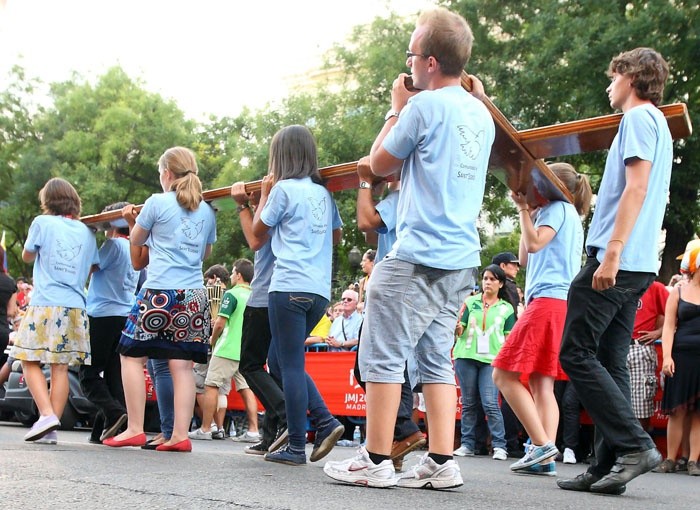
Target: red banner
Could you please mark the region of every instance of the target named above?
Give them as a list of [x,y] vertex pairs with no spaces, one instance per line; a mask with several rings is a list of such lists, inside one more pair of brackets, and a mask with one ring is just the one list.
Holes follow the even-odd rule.
[[[365,393],[354,378],[353,370],[356,352],[306,352],[306,370],[315,382],[331,413],[338,416],[365,416]],[[654,399],[655,413],[651,421],[652,427],[665,430],[667,417],[660,413],[660,403],[663,393],[660,386]],[[244,410],[243,402],[237,391],[230,391],[228,398],[228,410]],[[459,386],[457,385],[457,399],[456,420],[461,420],[461,412]],[[661,345],[659,341],[656,345],[660,368],[661,365]],[[582,411],[582,423],[591,423],[590,419],[586,413]],[[260,410],[264,408],[258,403]]]
[[[354,367],[356,352],[306,352],[306,371],[314,381],[332,415],[339,416],[365,416],[365,393],[356,381],[353,371]],[[228,398],[228,410],[243,410],[244,408],[242,400],[237,391],[230,391]],[[458,397],[456,419],[459,420],[461,416],[461,408],[459,404],[459,388],[457,385],[457,393]],[[258,403],[260,410],[263,406]]]
[[[306,357],[306,371],[311,376],[331,413],[338,416],[365,416],[365,396],[364,392],[355,379],[353,372],[356,352],[307,352]],[[239,410],[244,410],[243,402],[237,391],[230,391],[228,399],[228,409]]]

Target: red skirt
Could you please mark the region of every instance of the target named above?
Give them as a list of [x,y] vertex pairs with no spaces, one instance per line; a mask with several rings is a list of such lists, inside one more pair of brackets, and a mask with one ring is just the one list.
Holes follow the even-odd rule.
[[559,355],[567,309],[567,304],[566,300],[551,298],[535,298],[529,304],[518,320],[492,364],[495,368],[521,373],[521,381],[526,382],[529,378],[530,374],[535,373],[561,380],[568,379],[561,367],[559,360]]

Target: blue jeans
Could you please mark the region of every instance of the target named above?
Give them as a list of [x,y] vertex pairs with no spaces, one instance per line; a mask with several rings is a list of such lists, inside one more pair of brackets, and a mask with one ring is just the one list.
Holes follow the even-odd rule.
[[627,360],[635,317],[639,300],[654,279],[654,275],[650,273],[618,271],[615,286],[602,292],[592,289],[592,277],[600,265],[596,258],[589,257],[585,265],[571,283],[568,296],[568,307],[560,354],[561,365],[574,386],[580,400],[596,425],[595,451],[597,464],[588,469],[591,473],[599,477],[606,475],[614,464],[617,457],[630,453],[640,452],[654,447],[654,442],[642,428],[635,416],[631,404],[630,381]]
[[460,386],[462,403],[461,426],[461,444],[474,452],[476,441],[475,433],[477,416],[477,408],[480,398],[484,413],[487,418],[487,423],[492,436],[492,446],[505,449],[506,445],[504,422],[498,402],[498,390],[492,378],[493,367],[489,364],[474,360],[457,358],[455,362],[455,369]]
[[174,392],[172,378],[167,359],[148,359],[147,364],[147,368],[155,387],[158,407],[160,417],[161,433],[165,439],[170,439],[172,435],[174,419]]
[[290,446],[293,451],[304,452],[306,440],[307,409],[311,415],[312,422],[317,429],[322,429],[333,419],[314,382],[305,371],[305,348],[304,343],[310,332],[323,315],[328,304],[328,300],[316,294],[300,292],[269,292],[269,308],[268,308],[272,338],[268,360],[268,365],[273,375],[281,375],[284,393]]

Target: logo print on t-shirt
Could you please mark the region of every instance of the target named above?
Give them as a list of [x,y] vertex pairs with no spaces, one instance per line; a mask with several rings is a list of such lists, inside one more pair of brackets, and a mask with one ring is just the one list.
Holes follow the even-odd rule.
[[195,222],[185,217],[181,217],[182,227],[182,232],[188,239],[192,240],[196,239],[201,232],[203,228],[205,219],[203,219],[198,222]]
[[326,196],[317,201],[312,197],[308,197],[308,199],[311,204],[312,210],[312,214],[317,221],[323,221],[326,211]]
[[57,253],[60,258],[67,262],[74,260],[80,253],[83,244],[81,244],[74,246],[66,246],[59,240],[56,241],[58,246]]
[[460,136],[464,142],[460,146],[465,156],[473,160],[477,158],[485,141],[485,130],[480,130],[479,132],[475,132],[465,125],[459,125],[458,129]]

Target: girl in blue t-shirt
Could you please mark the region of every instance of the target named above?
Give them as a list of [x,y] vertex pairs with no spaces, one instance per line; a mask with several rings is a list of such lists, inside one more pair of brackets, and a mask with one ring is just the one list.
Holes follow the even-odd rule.
[[266,454],[265,460],[295,465],[305,464],[306,420],[308,408],[317,431],[311,461],[319,460],[329,452],[345,429],[329,412],[313,381],[305,372],[305,340],[324,313],[330,298],[332,245],[339,240],[341,223],[335,203],[322,183],[318,170],[315,141],[310,131],[302,126],[296,125],[284,128],[274,135],[270,148],[269,173],[262,181],[261,198],[253,220],[253,231],[256,236],[270,235],[272,250],[276,258],[269,290],[269,315],[272,339],[268,362],[271,371],[281,374],[285,397],[289,442],[285,448]]
[[[567,309],[567,296],[570,283],[580,270],[583,247],[583,230],[580,219],[588,212],[592,193],[587,177],[576,172],[570,164],[554,163],[548,166],[573,196],[573,204],[548,197],[550,201],[542,207],[531,210],[525,196],[513,193],[512,197],[518,208],[522,233],[519,256],[521,265],[527,265],[525,297],[526,310],[519,318],[507,341],[494,361],[494,381],[530,436],[532,447],[521,460],[510,466],[512,470],[528,474],[551,476],[556,474],[553,457],[557,452],[554,443],[559,422],[559,409],[554,394],[554,381],[567,379],[559,364],[559,353]],[[520,381],[528,382],[529,390]]]
[[[34,262],[33,274],[34,290],[31,302],[17,332],[10,356],[21,361],[25,379],[41,416],[25,436],[25,440],[56,444],[57,439],[55,431],[60,425],[59,418],[62,414],[68,398],[68,365],[90,363],[90,347],[86,303],[85,284],[91,270],[97,267],[99,260],[94,234],[80,221],[81,200],[73,186],[63,179],[53,178],[47,182],[39,194],[43,214],[33,219],[21,258],[27,263]],[[51,365],[51,393],[41,367],[42,363]]]
[[163,193],[151,195],[137,216],[133,205],[127,206],[121,211],[130,228],[131,258],[135,269],[140,270],[148,263],[148,274],[127,320],[118,348],[121,355],[122,374],[128,417],[127,431],[102,442],[109,447],[142,446],[147,442],[143,430],[145,403],[143,364],[146,358],[167,359],[173,381],[174,395],[174,419],[172,435],[168,441],[156,447],[157,451],[191,452],[191,444],[188,434],[195,398],[195,387],[191,361],[206,363],[211,327],[211,318],[208,297],[203,283],[202,262],[210,253],[216,238],[216,223],[213,209],[202,200],[202,189],[194,153],[186,147],[172,147],[159,158],[158,167]]

